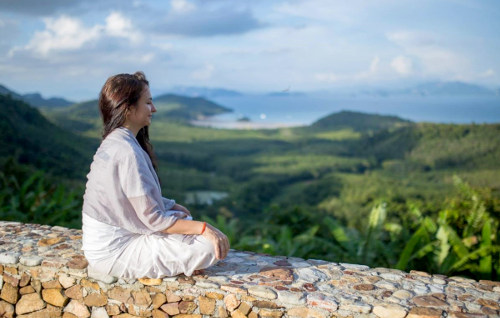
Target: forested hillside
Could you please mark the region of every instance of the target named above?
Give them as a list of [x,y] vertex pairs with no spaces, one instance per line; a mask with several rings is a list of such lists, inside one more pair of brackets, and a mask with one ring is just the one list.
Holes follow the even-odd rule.
[[4,95],[0,95],[0,158],[13,157],[18,163],[29,165],[45,171],[70,178],[82,178],[85,174],[85,166],[90,163],[92,153],[97,143],[96,141],[79,136],[58,127],[51,123],[36,109],[22,101],[16,100]]
[[[231,110],[200,97],[188,97],[171,94],[158,96],[153,100],[157,111],[154,116],[155,120],[185,123],[189,121],[219,114],[226,112],[230,112]],[[73,132],[93,137],[98,137],[102,127],[97,100],[88,101],[74,104],[68,107],[52,108],[44,108],[43,112],[52,122],[63,128]]]
[[[500,210],[500,124],[460,125],[414,123],[396,117],[347,112],[333,114],[308,127],[267,130],[225,130],[189,126],[186,119],[226,110],[203,100],[168,97],[167,101],[157,100],[158,112],[153,121],[150,133],[160,164],[159,174],[164,194],[188,205],[197,218],[206,218],[227,233],[234,248],[277,254],[407,269],[419,269],[448,274],[461,274],[498,279],[500,243],[498,236]],[[2,96],[2,158],[15,154],[9,165],[3,165],[0,218],[78,226],[84,182],[83,173],[71,175],[68,171],[87,171],[93,152],[99,143],[100,125],[95,101],[45,113],[62,129],[49,123],[36,110],[21,102]],[[31,175],[17,172],[27,164],[42,171]],[[72,185],[61,189],[53,187],[54,174],[61,185]],[[75,136],[63,127],[81,135]],[[13,165],[20,169],[6,168]]]

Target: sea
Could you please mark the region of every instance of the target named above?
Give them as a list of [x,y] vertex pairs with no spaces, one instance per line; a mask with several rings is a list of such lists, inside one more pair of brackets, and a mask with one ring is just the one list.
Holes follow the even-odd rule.
[[243,95],[227,97],[211,97],[212,100],[221,105],[230,108],[233,112],[215,116],[192,122],[196,125],[220,128],[260,129],[309,125],[323,117],[344,110],[355,111],[372,114],[391,115],[417,122],[450,123],[500,123],[500,96],[496,95],[451,96],[393,95],[389,96],[367,95]]

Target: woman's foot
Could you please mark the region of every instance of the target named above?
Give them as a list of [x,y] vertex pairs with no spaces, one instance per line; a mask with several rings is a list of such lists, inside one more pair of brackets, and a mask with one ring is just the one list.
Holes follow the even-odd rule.
[[195,270],[193,273],[193,275],[202,275],[204,274],[204,270],[202,269],[198,270]]

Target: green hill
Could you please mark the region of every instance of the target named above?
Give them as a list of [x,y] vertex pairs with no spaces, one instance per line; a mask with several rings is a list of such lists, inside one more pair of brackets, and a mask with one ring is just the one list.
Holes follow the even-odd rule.
[[[231,110],[200,97],[188,97],[170,94],[154,97],[154,103],[157,111],[154,115],[154,120],[158,120],[183,123],[204,117],[211,116],[231,111]],[[97,100],[93,100],[75,104],[68,107],[56,108],[49,109],[44,107],[43,113],[53,122],[62,128],[81,134],[82,133],[88,136],[98,137],[102,128],[102,125]]]
[[48,121],[38,110],[23,102],[4,95],[0,95],[0,157],[4,160],[8,157],[14,157],[17,162],[28,165],[63,176],[71,178],[82,178],[90,162],[93,150],[97,146],[96,142],[73,134],[56,126]]
[[335,113],[322,118],[312,124],[309,128],[316,131],[321,130],[334,130],[351,129],[358,132],[363,132],[383,130],[409,124],[412,122],[394,116],[390,116],[364,113],[349,111],[340,111],[342,112]]
[[186,121],[200,119],[206,117],[233,111],[230,109],[219,105],[202,97],[189,97],[171,94],[166,94],[154,98],[154,102],[157,109],[156,117],[164,118],[172,120]]
[[55,107],[66,107],[74,103],[62,98],[54,97],[46,99],[42,97],[42,95],[38,93],[30,93],[22,95],[15,92],[0,84],[0,94],[5,95],[9,95],[13,98],[21,100],[35,107],[46,107],[50,108]]

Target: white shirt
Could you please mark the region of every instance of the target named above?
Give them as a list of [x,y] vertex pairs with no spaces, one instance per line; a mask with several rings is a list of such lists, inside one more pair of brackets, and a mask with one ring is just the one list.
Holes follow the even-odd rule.
[[148,155],[141,147],[132,132],[128,128],[121,127],[115,129],[103,140],[94,157],[91,165],[85,192],[82,213],[108,225],[123,228],[132,233],[149,234],[163,230],[174,224],[177,219],[185,217],[185,213],[170,210],[176,202],[162,197],[159,180]]

